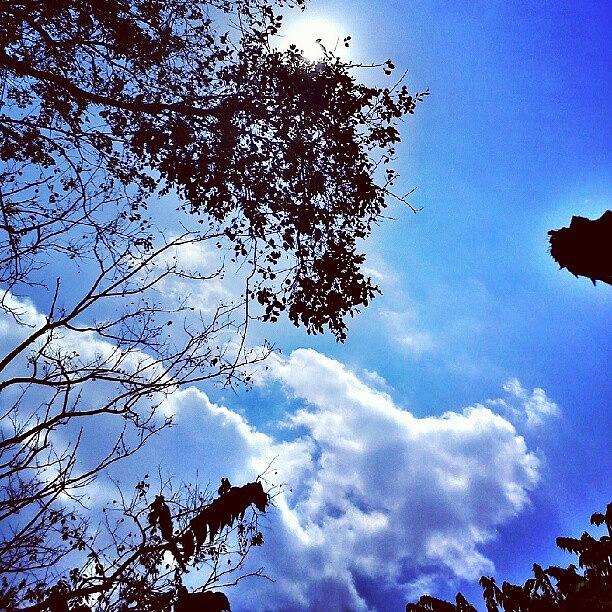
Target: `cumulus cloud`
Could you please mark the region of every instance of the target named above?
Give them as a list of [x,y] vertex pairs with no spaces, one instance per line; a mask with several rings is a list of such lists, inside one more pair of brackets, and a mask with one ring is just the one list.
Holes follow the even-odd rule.
[[44,316],[38,311],[33,303],[29,299],[16,297],[13,293],[7,290],[0,290],[0,337],[3,343],[22,339],[33,331],[33,329],[40,327],[45,324],[46,320]]
[[[245,416],[212,402],[200,388],[180,389],[169,397],[164,411],[175,416],[173,428],[154,440],[132,461],[117,463],[116,474],[125,482],[160,462],[165,472],[187,481],[200,480],[216,488],[221,477],[228,477],[235,485],[250,481],[273,461],[276,482],[285,484],[265,522],[265,546],[251,552],[245,571],[263,566],[276,583],[253,579],[242,582],[228,593],[236,610],[376,610],[368,581],[407,600],[417,586],[460,578],[471,580],[494,569],[482,546],[495,536],[496,528],[518,514],[528,502],[529,491],[537,484],[539,463],[509,419],[497,413],[499,407],[507,412],[511,400],[523,410],[525,422],[534,422],[558,410],[541,388],[528,393],[515,378],[503,385],[509,399],[495,400],[436,417],[417,418],[387,394],[379,376],[359,376],[339,362],[312,350],[298,349],[287,358],[273,356],[257,379],[260,386],[279,382],[295,408],[284,419],[283,439],[256,430]],[[36,321],[34,308],[29,314]]]
[[538,481],[538,461],[510,422],[482,404],[438,417],[417,418],[393,401],[389,394],[371,387],[343,365],[315,351],[299,349],[286,359],[275,357],[266,373],[268,380],[280,381],[288,394],[303,405],[286,417],[285,424],[295,435],[283,443],[251,427],[243,416],[211,403],[202,392],[192,389],[174,395],[175,428],[183,427],[182,448],[196,448],[196,464],[214,466],[218,471],[210,480],[229,474],[238,480],[251,478],[273,459],[278,481],[287,485],[276,499],[276,509],[269,513],[265,547],[253,552],[249,563],[262,566],[277,582],[249,581],[240,584],[233,600],[247,609],[275,610],[376,609],[363,586],[366,579],[408,595],[416,574],[421,582],[458,578],[473,579],[493,571],[493,563],[482,553],[482,545],[494,537],[496,528],[521,511],[528,502],[528,492]]

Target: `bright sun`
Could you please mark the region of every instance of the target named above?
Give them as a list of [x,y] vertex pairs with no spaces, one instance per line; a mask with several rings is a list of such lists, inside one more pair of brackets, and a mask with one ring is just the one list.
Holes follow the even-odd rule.
[[348,35],[340,30],[339,25],[330,19],[322,18],[309,18],[296,21],[288,25],[287,29],[281,30],[282,39],[281,48],[287,48],[294,43],[303,53],[304,57],[312,62],[322,58],[323,51],[316,39],[320,39],[321,44],[327,49],[342,57],[346,57],[347,49],[344,44],[344,38]]

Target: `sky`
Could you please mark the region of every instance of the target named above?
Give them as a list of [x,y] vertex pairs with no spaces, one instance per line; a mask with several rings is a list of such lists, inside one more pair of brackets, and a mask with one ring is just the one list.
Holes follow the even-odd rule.
[[[476,548],[484,559],[478,571],[493,568],[498,579],[525,580],[533,563],[570,563],[555,547],[556,535],[583,533],[592,512],[605,506],[612,490],[609,434],[611,427],[610,339],[612,294],[610,287],[560,271],[548,253],[547,230],[567,226],[573,214],[596,218],[610,207],[610,57],[608,46],[612,9],[607,2],[450,2],[442,0],[354,2],[314,1],[290,31],[301,42],[310,22],[318,23],[325,41],[352,35],[351,60],[392,59],[412,90],[430,89],[431,94],[404,126],[404,141],[398,151],[401,192],[417,187],[411,202],[422,210],[416,215],[398,207],[389,213],[396,219],[383,224],[365,248],[384,294],[351,325],[348,342],[338,346],[329,338],[311,338],[290,329],[278,341],[290,363],[303,348],[316,351],[317,359],[334,359],[370,388],[389,394],[395,406],[423,419],[483,404],[512,423],[530,455],[538,459],[537,484],[514,475],[526,493],[518,508],[495,508],[501,515],[478,526],[490,534]],[[270,398],[263,394],[248,404],[252,420],[271,433],[286,404],[275,398],[272,418],[265,411]],[[531,420],[489,400],[501,399],[523,411],[533,396],[554,403],[557,409]],[[355,580],[367,604],[381,610],[399,609],[399,598],[387,605],[373,595],[380,583],[360,575]],[[451,569],[431,594],[452,597],[459,588],[478,602],[478,588],[468,588],[463,580],[443,585]],[[386,453],[400,483],[410,466],[392,463],[396,441],[367,440]],[[396,582],[409,592],[408,579],[428,575],[407,563]],[[476,514],[485,512],[490,497],[486,489],[470,493]],[[393,525],[399,531],[417,525],[425,529],[431,514],[417,518],[406,514],[407,525]],[[440,506],[462,504],[450,494],[439,496]],[[391,556],[400,557],[405,552],[399,535]],[[310,402],[291,384],[288,396]],[[406,497],[414,495],[415,483],[405,482]],[[238,409],[243,399],[227,398],[227,404]],[[470,565],[455,551],[458,565]],[[482,450],[480,470],[488,455]]]
[[[416,188],[411,200],[419,213],[397,205],[364,246],[368,270],[384,292],[350,324],[348,341],[338,345],[331,336],[310,336],[286,322],[256,328],[252,343],[271,338],[278,350],[248,389],[188,388],[174,394],[165,409],[176,416],[174,427],[126,464],[125,471],[162,462],[165,470],[181,479],[201,478],[214,484],[227,475],[234,484],[251,480],[271,462],[282,491],[264,522],[265,545],[249,558],[252,569],[262,565],[275,583],[252,578],[227,591],[234,610],[397,610],[424,593],[451,599],[459,589],[479,605],[478,579],[483,573],[514,582],[526,580],[533,564],[567,564],[573,560],[555,548],[556,535],[580,536],[591,514],[612,501],[610,342],[612,289],[558,269],[548,252],[547,231],[569,225],[572,214],[595,218],[611,207],[609,34],[612,10],[607,2],[391,0],[311,0],[307,11],[286,17],[287,41],[306,45],[320,33],[325,40],[352,35],[352,61],[393,60],[410,89],[432,93],[402,127],[403,142],[398,149],[399,193]],[[34,294],[26,304],[34,324],[43,306]],[[3,342],[13,342],[12,329],[0,320]]]

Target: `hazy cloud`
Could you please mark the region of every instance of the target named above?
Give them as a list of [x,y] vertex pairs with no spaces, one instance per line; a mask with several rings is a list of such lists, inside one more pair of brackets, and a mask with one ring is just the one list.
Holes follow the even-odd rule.
[[415,356],[433,352],[436,346],[433,336],[428,330],[420,329],[417,323],[417,313],[409,309],[402,312],[388,311],[381,312],[381,317],[387,329],[387,332],[391,340],[397,344],[403,349]]

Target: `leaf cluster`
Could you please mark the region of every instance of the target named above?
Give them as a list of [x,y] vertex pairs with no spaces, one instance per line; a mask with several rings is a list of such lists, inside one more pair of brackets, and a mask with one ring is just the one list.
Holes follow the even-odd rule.
[[[533,566],[533,578],[527,579],[523,585],[515,585],[505,581],[499,587],[493,577],[483,576],[480,580],[487,612],[588,612],[609,611],[612,607],[612,503],[609,503],[605,513],[594,513],[591,518],[591,524],[599,526],[605,523],[609,534],[597,539],[585,532],[580,539],[563,537],[556,538],[557,546],[566,551],[578,555],[578,566],[583,569],[583,573],[578,573],[576,565],[571,564],[566,568],[552,566],[544,569],[536,563]],[[422,596],[417,603],[408,603],[405,612],[475,612],[475,608],[459,592],[455,605],[427,595]]]
[[[367,305],[379,290],[362,271],[363,257],[358,251],[358,242],[369,235],[385,208],[392,186],[397,175],[390,169],[380,177],[379,168],[391,163],[400,138],[397,122],[410,113],[427,92],[412,95],[399,83],[387,88],[363,86],[352,73],[355,67],[327,51],[322,61],[308,62],[295,47],[280,52],[270,41],[281,28],[282,16],[276,10],[291,2],[256,0],[171,0],[47,1],[20,0],[2,5],[0,62],[5,90],[0,126],[3,136],[0,159],[12,164],[4,180],[14,186],[10,194],[35,193],[39,206],[28,206],[29,215],[42,216],[41,208],[57,216],[84,178],[97,170],[102,200],[121,190],[132,202],[130,218],[138,222],[149,194],[177,194],[184,208],[223,229],[236,258],[248,258],[256,269],[248,295],[261,302],[264,320],[274,320],[285,310],[290,320],[316,334],[328,329],[341,341],[347,336],[343,317]],[[26,208],[4,196],[5,227],[16,243],[33,236]],[[395,67],[390,60],[380,65],[389,75]]]
[[569,227],[548,231],[551,255],[561,268],[567,268],[573,275],[590,278],[594,285],[598,279],[612,285],[612,265],[609,255],[609,246],[612,241],[612,211],[608,210],[598,219],[592,220],[579,216],[573,216]]
[[[220,496],[211,500],[207,495],[188,487],[170,493],[168,497],[158,493],[151,502],[149,498],[150,483],[148,475],[136,485],[134,496],[127,500],[122,494],[105,508],[106,532],[68,534],[73,546],[82,552],[80,564],[67,569],[50,583],[49,576],[29,584],[23,600],[30,601],[24,608],[16,605],[18,589],[10,589],[5,583],[0,590],[0,600],[6,610],[27,610],[31,612],[84,612],[99,611],[126,612],[131,609],[146,612],[169,612],[173,609],[186,609],[214,601],[228,601],[224,594],[211,591],[211,587],[241,568],[251,547],[263,545],[263,536],[258,526],[258,513],[266,510],[270,499],[259,481],[223,490]],[[189,569],[208,570],[208,577],[190,593],[182,583]],[[212,531],[208,542],[198,538],[204,516],[214,516],[222,522]],[[191,540],[190,551],[185,545],[189,536]],[[253,575],[264,575],[258,569]]]

